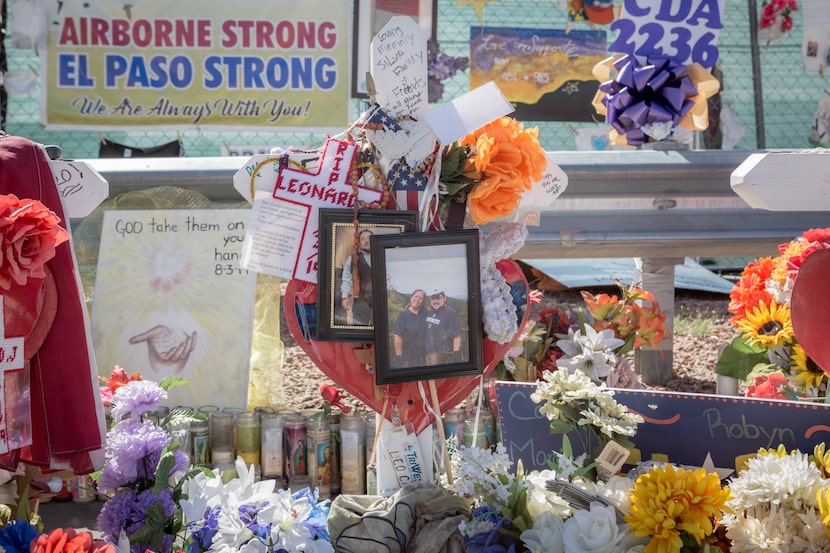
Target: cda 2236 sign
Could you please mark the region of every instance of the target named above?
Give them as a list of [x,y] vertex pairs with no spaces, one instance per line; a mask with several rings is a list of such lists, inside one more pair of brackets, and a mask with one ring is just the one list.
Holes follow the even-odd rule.
[[639,57],[656,56],[666,56],[683,65],[697,62],[707,70],[714,66],[718,58],[717,42],[722,23],[725,0],[625,0],[620,17],[610,25],[610,31],[619,33],[609,48],[610,52],[634,55]]

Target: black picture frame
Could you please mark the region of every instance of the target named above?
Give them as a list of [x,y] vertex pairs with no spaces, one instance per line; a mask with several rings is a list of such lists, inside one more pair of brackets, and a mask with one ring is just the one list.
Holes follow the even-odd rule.
[[438,0],[408,0],[404,2],[396,2],[373,0],[354,0],[352,39],[352,54],[351,93],[353,98],[368,98],[365,75],[370,69],[369,53],[371,41],[377,33],[394,15],[408,15],[400,12],[402,7],[410,9],[417,4],[417,17],[412,18],[417,21],[420,27],[429,33],[434,40],[437,32],[437,8]]
[[[478,375],[483,372],[479,244],[479,231],[474,229],[436,232],[421,232],[379,236],[372,239],[372,257],[375,341],[375,373],[377,385],[411,381]],[[418,290],[424,291],[424,301],[417,313],[409,308],[412,298],[418,294]],[[457,351],[448,351],[454,349],[456,338],[460,342]],[[434,294],[435,303],[430,302]]]
[[[350,254],[354,249],[355,228],[354,223],[354,211],[349,209],[321,208],[319,212],[318,248],[319,254],[317,300],[317,318],[316,339],[320,341],[355,341],[372,342],[374,338],[373,312],[370,297],[368,302],[364,299],[352,302],[358,311],[358,318],[349,320],[342,303],[341,288],[344,267]],[[359,213],[358,233],[368,230],[375,234],[413,232],[417,229],[418,211],[374,210]]]

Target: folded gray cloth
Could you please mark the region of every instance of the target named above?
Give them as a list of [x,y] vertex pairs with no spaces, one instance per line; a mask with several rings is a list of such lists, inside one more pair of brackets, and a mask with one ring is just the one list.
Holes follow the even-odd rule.
[[358,495],[340,495],[333,500],[327,522],[333,545],[338,553],[463,553],[463,537],[459,530],[460,523],[470,519],[470,506],[467,500],[433,483],[420,482],[406,486],[390,497]]

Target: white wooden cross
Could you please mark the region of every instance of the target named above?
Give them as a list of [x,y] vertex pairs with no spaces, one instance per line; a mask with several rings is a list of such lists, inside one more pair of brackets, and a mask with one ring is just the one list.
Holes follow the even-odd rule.
[[775,211],[830,211],[830,149],[814,149],[810,150],[771,152],[750,154],[747,158],[731,175],[730,183],[733,190],[737,194],[753,208]]
[[20,370],[24,368],[24,337],[6,337],[5,332],[3,302],[4,304],[4,296],[0,295],[0,454],[7,453],[9,449],[8,438],[8,426],[6,405],[5,398],[5,372]]

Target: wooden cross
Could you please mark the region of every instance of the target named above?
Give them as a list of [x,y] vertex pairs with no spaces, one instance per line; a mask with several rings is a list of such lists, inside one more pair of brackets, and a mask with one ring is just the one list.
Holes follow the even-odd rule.
[[302,234],[301,243],[292,278],[317,284],[318,254],[317,236],[319,221],[319,207],[343,208],[353,208],[355,200],[370,203],[379,203],[382,197],[382,191],[364,186],[356,186],[358,197],[354,197],[355,185],[350,181],[357,146],[353,143],[334,138],[329,138],[323,148],[317,172],[309,172],[287,166],[280,169],[273,194],[274,198],[308,208],[308,214]]
[[9,449],[7,428],[8,427],[5,392],[5,373],[9,371],[14,371],[24,369],[24,337],[6,337],[5,332],[4,307],[3,309],[4,296],[0,295],[0,415],[0,454],[7,453]]
[[784,152],[751,153],[746,159],[731,175],[731,188],[753,208],[774,211],[830,211],[830,151],[822,149]]

